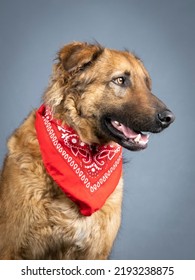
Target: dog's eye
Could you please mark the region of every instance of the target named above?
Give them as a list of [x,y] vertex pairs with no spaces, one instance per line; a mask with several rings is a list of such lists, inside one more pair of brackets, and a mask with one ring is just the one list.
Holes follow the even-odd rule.
[[125,84],[125,79],[126,81],[125,77],[118,77],[114,79],[113,78],[113,82],[116,84],[121,86]]

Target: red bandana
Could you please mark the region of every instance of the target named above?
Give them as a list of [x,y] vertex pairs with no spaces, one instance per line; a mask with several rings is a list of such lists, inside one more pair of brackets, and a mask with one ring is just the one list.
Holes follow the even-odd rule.
[[70,127],[63,125],[61,121],[53,118],[50,109],[43,105],[36,111],[36,120],[35,125],[38,139],[43,160],[46,170],[53,179],[60,187],[68,197],[78,205],[82,214],[88,216],[101,208],[104,204],[106,200],[115,189],[121,176],[122,170],[122,148],[118,144],[112,145],[106,145],[102,146],[96,145],[92,147],[80,140],[76,132]]

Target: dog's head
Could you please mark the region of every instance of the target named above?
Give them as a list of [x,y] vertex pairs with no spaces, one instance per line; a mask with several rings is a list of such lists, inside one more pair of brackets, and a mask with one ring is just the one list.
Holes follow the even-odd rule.
[[51,82],[44,95],[44,102],[51,107],[55,117],[59,118],[75,129],[80,136],[81,140],[89,144],[105,144],[111,141],[116,142],[130,150],[138,150],[146,148],[148,141],[148,132],[156,133],[160,132],[174,121],[174,114],[167,108],[165,104],[152,94],[151,89],[151,79],[141,60],[131,53],[127,51],[118,51],[105,48],[97,44],[95,45],[75,42],[68,45],[61,49],[58,55],[58,61],[54,66]]

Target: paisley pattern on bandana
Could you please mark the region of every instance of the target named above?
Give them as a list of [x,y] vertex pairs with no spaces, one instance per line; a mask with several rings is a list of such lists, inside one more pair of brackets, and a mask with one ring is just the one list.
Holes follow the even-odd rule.
[[117,185],[121,176],[122,170],[122,148],[118,144],[110,145],[95,145],[91,146],[81,141],[75,130],[68,126],[62,125],[61,121],[53,118],[50,108],[42,105],[36,113],[36,120],[35,125],[38,139],[43,160],[46,169],[49,174],[69,198],[79,206],[80,212],[84,215],[90,215],[101,208],[111,193],[113,192]]

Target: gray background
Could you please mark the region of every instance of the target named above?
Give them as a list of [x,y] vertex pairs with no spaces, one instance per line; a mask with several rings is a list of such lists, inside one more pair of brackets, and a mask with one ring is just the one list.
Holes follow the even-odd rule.
[[0,137],[0,156],[1,164],[6,151],[6,140],[12,131],[17,127],[32,108],[39,106],[42,94],[47,85],[53,61],[58,50],[64,44],[74,40],[91,41],[96,40],[108,47],[119,49],[127,48],[136,52],[143,60],[153,79],[153,92],[160,98],[172,109],[176,116],[176,120],[173,125],[161,134],[152,136],[147,150],[136,153],[125,151],[125,158],[130,161],[124,167],[125,186],[122,225],[111,255],[111,259],[195,259],[195,181],[194,155],[195,127],[194,123],[195,89],[195,63],[194,59],[195,43],[195,0],[189,0],[128,0],[100,0],[94,1],[80,0],[0,0]]

